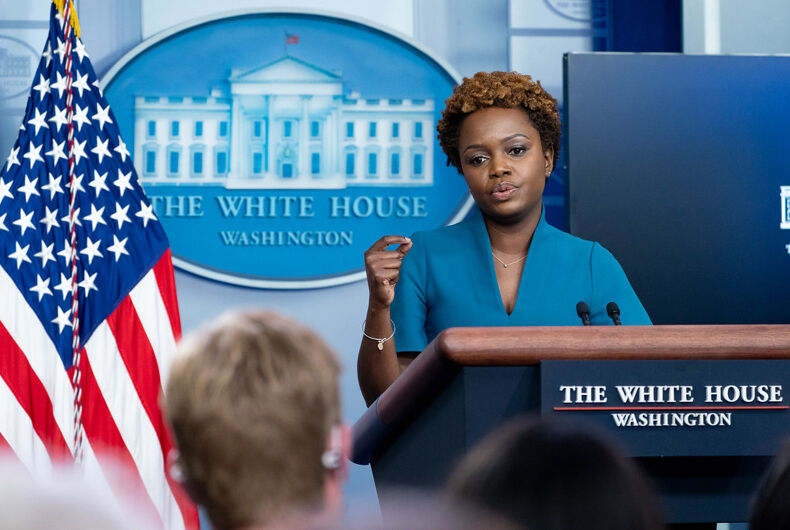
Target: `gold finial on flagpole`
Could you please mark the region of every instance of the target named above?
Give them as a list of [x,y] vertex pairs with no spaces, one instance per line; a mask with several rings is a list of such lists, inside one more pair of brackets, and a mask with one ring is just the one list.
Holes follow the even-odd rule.
[[[70,13],[71,11],[70,22],[72,27],[75,33],[78,38],[80,37],[80,30],[79,23],[76,10],[74,7],[72,0],[68,0],[71,5]],[[61,14],[62,15],[64,11],[65,7],[65,0],[51,0],[56,6]]]

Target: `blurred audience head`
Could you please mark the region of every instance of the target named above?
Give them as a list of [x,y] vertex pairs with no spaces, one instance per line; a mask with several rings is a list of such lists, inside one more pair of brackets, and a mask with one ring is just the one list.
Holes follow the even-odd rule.
[[783,444],[783,445],[766,472],[752,502],[749,526],[749,530],[760,530],[790,528],[790,439]]
[[311,528],[310,530],[452,530],[523,530],[520,526],[515,524],[505,517],[462,500],[449,499],[440,492],[399,488],[379,490],[379,506],[381,513],[375,510],[362,511],[346,518],[335,527]]
[[646,530],[663,528],[663,517],[654,494],[641,471],[612,444],[594,432],[573,424],[524,418],[514,421],[488,436],[461,462],[448,483],[448,492],[452,498],[467,500],[508,517],[529,530],[626,530],[637,529]]
[[172,367],[166,389],[165,406],[178,450],[173,467],[173,477],[182,482],[195,501],[204,507],[214,526],[221,529],[263,526],[281,526],[283,521],[310,514],[326,514],[338,509],[349,444],[348,431],[340,426],[339,363],[327,345],[313,332],[301,324],[270,312],[250,311],[225,314],[212,324],[183,339]]

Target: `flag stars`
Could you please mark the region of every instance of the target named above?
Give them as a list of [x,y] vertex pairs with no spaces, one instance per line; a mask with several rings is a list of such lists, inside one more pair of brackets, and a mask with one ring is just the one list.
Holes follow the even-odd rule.
[[76,139],[74,140],[71,152],[74,158],[74,166],[76,167],[80,162],[81,158],[87,158],[87,155],[85,153],[85,147],[88,140],[84,140],[81,142]]
[[87,55],[83,42],[78,37],[77,42],[77,43],[74,49],[74,53],[76,53],[79,59],[80,65],[81,63],[85,57],[88,57],[88,53]]
[[25,203],[27,203],[32,195],[40,196],[37,186],[38,178],[36,178],[31,181],[28,175],[25,175],[25,184],[18,188],[18,192],[21,192],[25,194]]
[[81,250],[80,253],[85,255],[88,259],[88,265],[92,264],[92,260],[96,257],[105,257],[100,251],[99,246],[102,240],[98,239],[94,242],[90,237],[87,237],[87,243],[84,249]]
[[42,127],[47,128],[46,119],[46,113],[40,112],[38,108],[34,109],[35,114],[34,118],[30,119],[27,123],[34,126],[35,130],[34,135],[38,135],[39,131]]
[[97,198],[102,190],[109,192],[109,189],[105,182],[108,175],[107,171],[101,175],[97,170],[94,170],[94,176],[89,185],[94,188],[96,196]]
[[14,259],[16,262],[18,271],[23,262],[28,263],[32,263],[31,259],[27,255],[30,245],[29,244],[22,248],[16,240],[15,242],[15,251],[8,256],[10,259]]
[[58,106],[54,106],[54,115],[47,120],[52,122],[56,125],[55,132],[59,132],[62,127],[67,124],[67,110],[65,107],[61,110]]
[[64,240],[64,246],[63,250],[59,251],[56,255],[63,257],[65,261],[66,265],[68,265],[71,263],[72,253],[72,248],[68,240]]
[[34,229],[34,226],[31,220],[34,212],[32,211],[26,214],[23,209],[20,209],[20,217],[12,223],[20,227],[21,235],[24,235],[28,228]]
[[99,82],[97,78],[92,84],[96,89],[100,97],[104,97],[103,94],[103,92]]
[[43,240],[41,242],[41,250],[33,256],[42,260],[42,270],[46,265],[49,260],[55,262],[56,260],[53,255],[54,243],[51,243],[47,246]]
[[5,219],[7,215],[7,214],[3,213],[5,214],[0,215],[0,230],[3,231],[8,231],[8,229],[5,224]]
[[40,223],[45,225],[46,229],[46,233],[49,234],[53,226],[58,226],[57,214],[58,212],[57,208],[53,211],[49,210],[49,206],[45,206],[45,215],[40,221]]
[[91,291],[97,291],[100,290],[96,288],[96,275],[100,273],[94,272],[93,274],[89,274],[86,272],[82,277],[82,281],[78,284],[81,288],[85,290],[85,298],[87,298]]
[[88,118],[87,114],[89,110],[89,106],[82,107],[78,104],[75,104],[75,110],[73,116],[73,120],[77,125],[77,131],[81,133],[81,128],[83,124],[87,125],[90,124],[90,118]]
[[[73,217],[75,225],[82,226],[80,219],[80,208],[76,208],[73,213]],[[60,220],[66,223],[71,227],[71,219],[68,213]]]
[[153,205],[151,204],[146,205],[144,200],[140,200],[140,210],[134,215],[142,219],[143,227],[147,227],[147,221],[156,221],[157,219],[156,215],[153,212]]
[[62,179],[61,175],[55,178],[50,172],[49,176],[49,180],[48,184],[41,186],[42,189],[48,191],[50,194],[50,200],[54,198],[57,193],[64,193],[60,183]]
[[29,290],[38,294],[38,301],[40,302],[44,295],[49,295],[54,295],[53,294],[49,286],[50,280],[49,278],[43,280],[40,275],[36,275],[36,286],[29,289]]
[[72,83],[72,89],[78,89],[80,98],[84,97],[83,96],[83,91],[86,90],[90,91],[91,90],[87,83],[88,75],[77,72],[77,80]]
[[55,89],[58,90],[58,98],[62,98],[64,92],[65,92],[67,85],[67,77],[62,76],[60,72],[56,72],[57,79],[55,83],[51,85],[51,89]]
[[120,168],[118,171],[118,178],[112,183],[118,187],[120,196],[123,197],[125,190],[133,190],[133,186],[129,183],[132,175],[131,171],[127,173],[123,173]]
[[98,273],[89,274],[85,271],[82,281],[78,284],[80,288],[84,289],[84,294],[86,298],[87,298],[91,290],[98,290],[95,284],[95,279]]
[[100,103],[97,103],[97,111],[91,118],[99,123],[99,130],[103,129],[106,123],[113,123],[112,119],[109,115],[110,108],[109,104],[103,108]]
[[65,154],[64,150],[65,148],[65,141],[61,142],[57,142],[53,138],[51,150],[45,153],[48,156],[52,157],[53,159],[52,165],[56,165],[61,158],[65,160],[68,158]]
[[84,177],[84,173],[79,175],[74,175],[73,179],[68,185],[69,189],[74,191],[75,195],[81,191],[85,193],[85,189],[82,185],[82,181]]
[[34,90],[39,92],[39,99],[42,100],[50,91],[50,81],[47,77],[46,79],[43,74],[39,74],[40,78],[39,83],[33,87],[33,91]]
[[95,232],[97,224],[102,224],[107,225],[106,221],[103,219],[102,215],[105,209],[104,205],[97,211],[95,204],[91,203],[91,213],[83,218],[85,219],[83,220],[90,221],[92,225],[91,229]]
[[71,320],[70,322],[71,308],[64,312],[60,307],[56,305],[58,313],[57,317],[50,322],[57,324],[59,329],[59,333],[62,333],[65,326],[71,327],[72,325]]
[[66,42],[58,37],[57,42],[57,48],[56,48],[54,53],[59,56],[61,62],[64,62],[64,59],[66,51]]
[[42,54],[42,58],[44,58],[46,62],[45,67],[46,68],[48,68],[51,62],[52,58],[52,49],[51,44],[48,40],[46,48]]
[[120,203],[116,203],[116,211],[110,215],[111,219],[115,220],[118,225],[118,231],[122,228],[124,222],[128,222],[131,223],[131,221],[127,214],[129,209],[130,205],[126,205],[125,207],[121,207]]
[[115,255],[115,262],[117,262],[121,255],[129,255],[128,251],[125,248],[128,238],[127,236],[120,241],[114,233],[113,235],[114,244],[106,248]]
[[3,179],[0,179],[0,205],[5,197],[9,198],[13,201],[13,195],[10,191],[10,188],[13,182],[12,180],[8,182]]
[[54,289],[61,292],[64,301],[68,296],[72,294],[72,284],[73,286],[72,277],[73,276],[67,277],[62,273],[60,273],[60,282]]
[[120,155],[122,162],[125,162],[126,157],[130,156],[129,152],[126,145],[120,136],[118,136],[118,145],[113,149]]
[[23,156],[23,158],[27,159],[30,164],[31,169],[35,166],[36,162],[40,162],[45,163],[41,155],[41,151],[43,147],[43,143],[37,146],[35,144],[31,143],[30,147],[27,152]]
[[7,158],[7,165],[6,170],[10,170],[14,165],[20,165],[19,161],[18,156],[20,149],[19,145],[18,147],[13,148]]
[[112,157],[112,156],[108,148],[109,139],[105,139],[104,141],[99,141],[97,137],[96,146],[90,151],[98,157],[99,164],[101,164],[105,156]]

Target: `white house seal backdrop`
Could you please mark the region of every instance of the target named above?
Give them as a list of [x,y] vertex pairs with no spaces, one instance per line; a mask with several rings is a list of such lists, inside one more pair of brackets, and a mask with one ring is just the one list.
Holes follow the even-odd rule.
[[170,237],[176,266],[215,280],[253,287],[300,288],[336,285],[363,278],[360,256],[376,239],[387,233],[408,234],[461,220],[471,204],[462,178],[447,164],[435,137],[434,126],[456,79],[441,63],[414,45],[380,29],[344,19],[305,13],[250,12],[202,20],[142,43],[115,67],[105,79],[106,91],[133,152],[135,165],[155,211]]

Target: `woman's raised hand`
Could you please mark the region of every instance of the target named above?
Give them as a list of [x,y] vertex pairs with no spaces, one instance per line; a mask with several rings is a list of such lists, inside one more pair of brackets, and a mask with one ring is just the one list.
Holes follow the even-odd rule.
[[[381,238],[372,245],[365,253],[365,267],[369,290],[370,304],[382,308],[388,308],[394,299],[394,288],[398,280],[403,257],[408,253],[412,246],[411,239],[401,236],[389,235]],[[400,245],[394,250],[386,250],[389,245]]]

